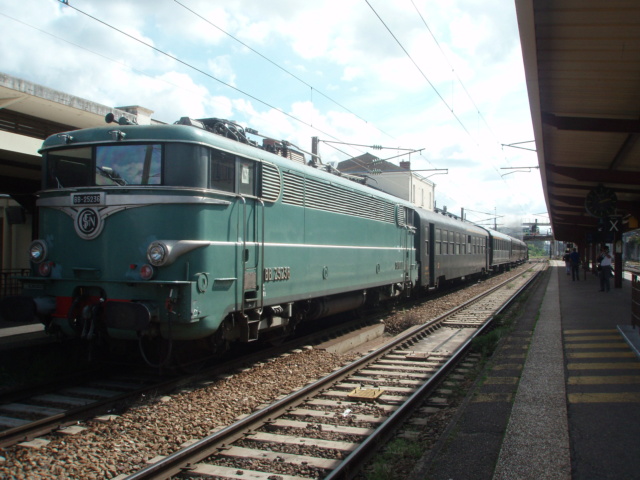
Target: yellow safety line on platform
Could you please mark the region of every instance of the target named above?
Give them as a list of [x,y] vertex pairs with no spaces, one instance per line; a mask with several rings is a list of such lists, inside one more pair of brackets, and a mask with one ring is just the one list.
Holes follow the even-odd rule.
[[591,341],[592,342],[596,340],[600,341],[605,340],[615,341],[619,341],[621,338],[620,334],[613,335],[608,334],[606,335],[585,335],[565,336],[564,338],[565,342]]
[[574,394],[569,394],[568,399],[569,403],[636,403],[640,402],[640,393],[576,393]]
[[625,370],[627,369],[636,370],[640,369],[640,362],[620,362],[618,363],[571,363],[567,364],[567,369],[572,370],[602,370],[606,369],[615,370]]
[[565,346],[566,349],[594,349],[617,348],[621,348],[628,349],[629,347],[627,343],[623,341],[613,343],[584,343],[572,344],[566,343]]
[[634,384],[640,384],[640,375],[633,376],[628,375],[624,376],[572,376],[568,377],[567,382],[568,385],[611,385]]
[[572,330],[567,330],[563,331],[564,336],[565,335],[578,334],[585,334],[589,333],[600,334],[613,333],[617,333],[617,329],[584,329],[578,330],[574,329]]
[[512,370],[510,369],[517,370],[522,370],[524,365],[522,364],[502,364],[498,365],[494,365],[493,370]]
[[571,352],[567,353],[566,357],[569,358],[627,358],[636,358],[636,356],[633,352],[627,351],[622,351],[618,352]]

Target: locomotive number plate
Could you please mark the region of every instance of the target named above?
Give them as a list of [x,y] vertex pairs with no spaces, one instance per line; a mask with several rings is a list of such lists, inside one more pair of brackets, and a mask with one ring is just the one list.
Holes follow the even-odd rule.
[[100,192],[100,193],[73,194],[72,195],[72,205],[100,205],[104,203],[104,193]]
[[284,281],[289,280],[291,275],[290,272],[290,267],[277,267],[273,268],[264,268],[264,282],[275,281]]

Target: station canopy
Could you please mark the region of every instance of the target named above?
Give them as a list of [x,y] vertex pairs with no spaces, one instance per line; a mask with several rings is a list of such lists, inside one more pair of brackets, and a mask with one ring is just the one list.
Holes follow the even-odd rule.
[[583,241],[589,234],[610,226],[612,221],[628,230],[635,228],[640,217],[640,116],[640,2],[632,0],[515,0],[538,159],[545,198],[555,239],[562,241]]

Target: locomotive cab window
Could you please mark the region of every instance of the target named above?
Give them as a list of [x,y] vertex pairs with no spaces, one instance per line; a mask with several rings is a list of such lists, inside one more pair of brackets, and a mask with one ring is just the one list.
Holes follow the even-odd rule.
[[195,145],[180,143],[166,143],[165,148],[164,175],[163,185],[202,188],[207,188],[207,179],[211,149],[199,145]]
[[86,147],[53,151],[45,154],[46,171],[43,183],[44,189],[58,189],[76,187],[93,186],[159,185],[161,181],[162,157],[162,148],[160,144],[129,144],[125,145],[115,145],[99,146],[94,149]]
[[211,165],[210,188],[230,192],[235,192],[235,157],[232,155],[225,152],[214,150],[211,156]]
[[43,185],[45,189],[57,189],[84,186],[92,185],[92,173],[91,169],[92,157],[92,153],[91,148],[78,148],[48,153],[45,157],[46,164],[45,175]]

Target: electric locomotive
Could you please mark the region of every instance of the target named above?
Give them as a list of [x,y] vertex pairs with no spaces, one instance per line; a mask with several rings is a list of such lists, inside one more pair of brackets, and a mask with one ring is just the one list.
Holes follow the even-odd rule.
[[25,295],[4,304],[4,317],[40,317],[49,333],[105,344],[128,340],[138,342],[142,355],[149,361],[149,350],[167,351],[165,362],[176,345],[199,346],[210,352],[223,352],[232,341],[249,342],[288,335],[302,320],[313,320],[403,294],[410,294],[418,279],[413,208],[409,203],[324,170],[287,143],[264,138],[261,146],[249,137],[258,133],[222,119],[182,119],[172,125],[135,125],[108,115],[106,126],[51,135],[42,145],[43,168],[42,189],[38,194],[39,237],[30,244],[31,275],[21,278]]

